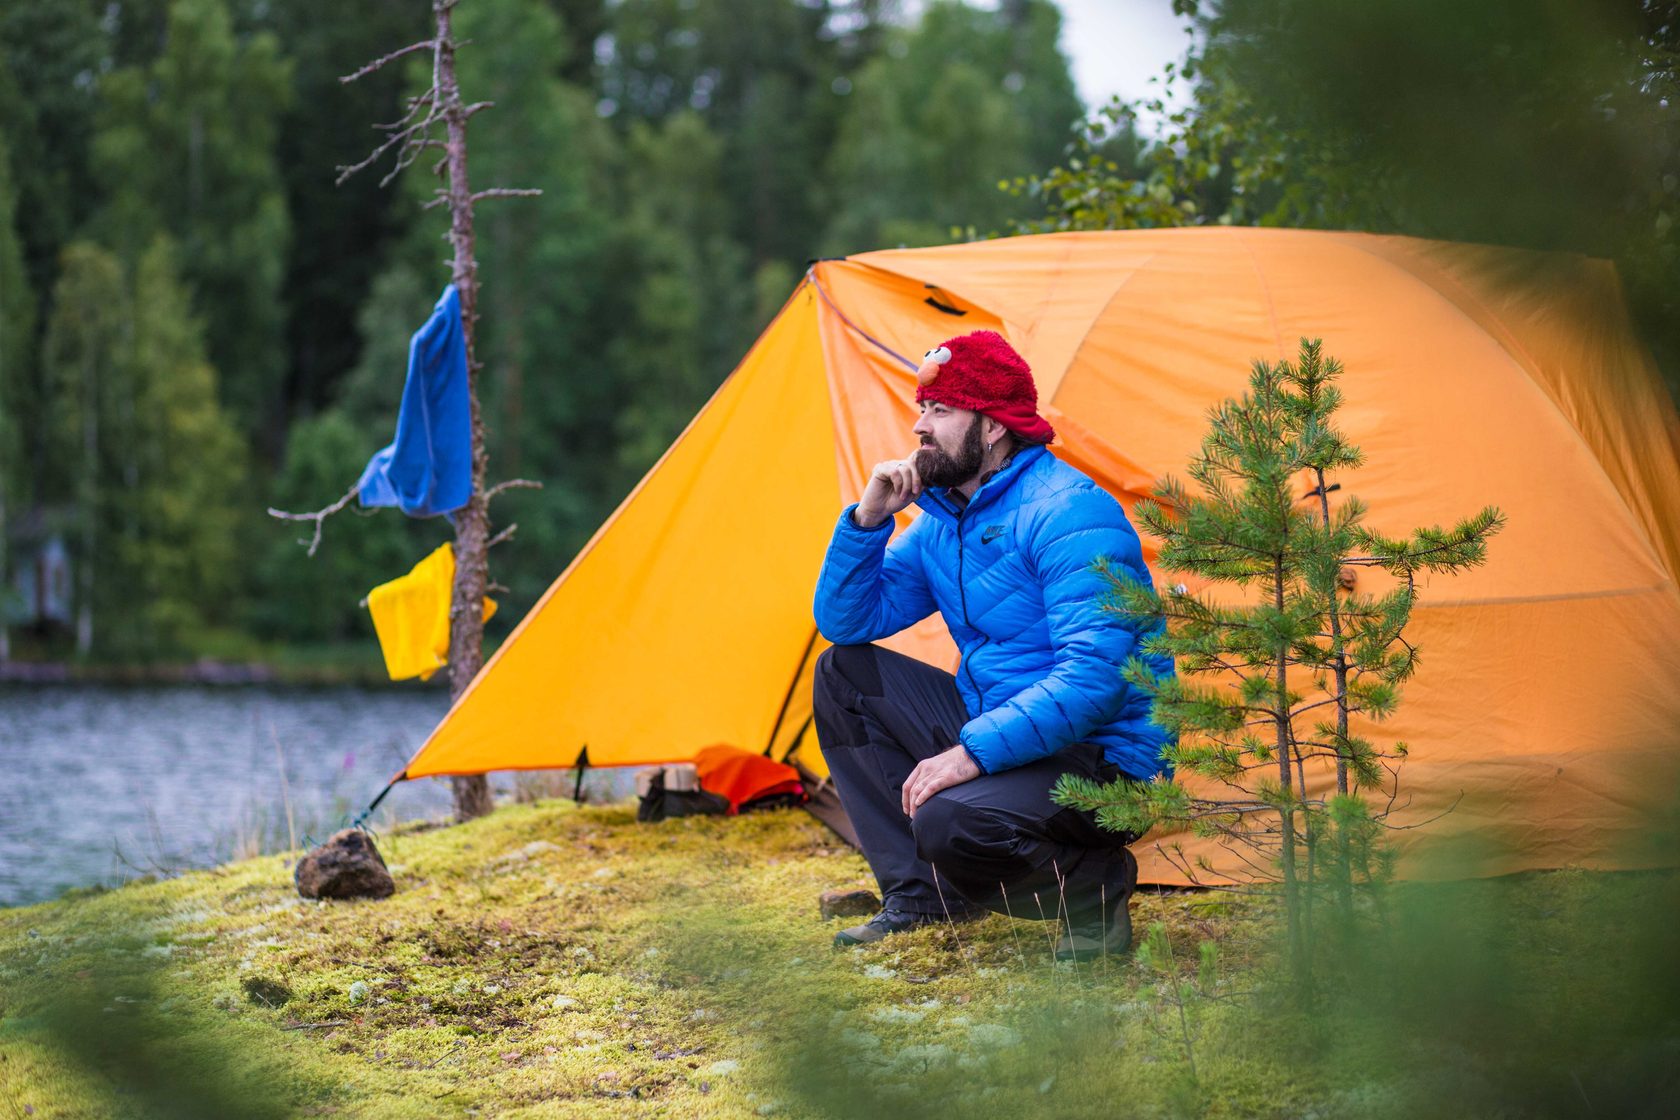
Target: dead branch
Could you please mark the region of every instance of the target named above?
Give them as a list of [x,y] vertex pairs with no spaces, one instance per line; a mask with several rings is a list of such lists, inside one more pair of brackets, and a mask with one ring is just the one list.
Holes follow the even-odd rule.
[[371,126],[377,130],[388,130],[400,128],[407,124],[422,107],[434,103],[436,89],[428,89],[425,93],[408,98],[408,108],[404,115],[395,122],[379,123]]
[[510,524],[487,541],[486,549],[492,548],[501,543],[513,539],[518,527],[518,522]]
[[1192,886],[1199,886],[1203,885],[1183,852],[1182,845],[1178,843],[1174,843],[1169,851],[1158,842],[1154,846],[1156,851],[1161,855],[1172,865],[1182,872]]
[[524,479],[514,479],[503,481],[492,486],[485,494],[486,503],[505,490],[522,488],[527,489],[543,489],[543,484],[539,481]]
[[[382,178],[379,185],[382,188],[391,182],[405,169],[410,166],[422,151],[434,147],[447,149],[447,145],[442,141],[434,140],[423,135],[411,137],[400,149],[391,169]],[[433,115],[416,127],[428,128],[442,120],[439,116]]]
[[[1259,864],[1238,848],[1234,846],[1229,846],[1225,849],[1238,859],[1255,877],[1257,881],[1266,882],[1275,882],[1279,879],[1270,867]],[[1261,850],[1260,844],[1250,844],[1257,851]]]
[[[1384,830],[1396,832],[1412,830],[1424,827],[1445,817],[1456,810],[1466,794],[1461,789],[1453,803],[1432,817],[1406,825],[1389,825],[1386,820],[1378,820]],[[1409,806],[1410,797],[1407,802],[1402,808]]]
[[[271,507],[266,510],[270,516],[283,520],[298,521],[315,521],[314,535],[308,543],[307,556],[313,557],[321,541],[324,519],[344,509],[357,494],[358,486],[352,486],[341,498],[323,509],[307,513],[297,513],[284,511]],[[304,540],[300,538],[298,543],[303,544]]]
[[435,40],[428,39],[399,49],[369,63],[350,75],[340,76],[339,81],[343,84],[348,84],[375,72],[402,57],[423,50],[433,50],[436,45]]
[[471,199],[474,203],[491,198],[522,197],[540,197],[543,193],[541,189],[492,188],[472,193]]
[[[342,165],[338,166],[339,176],[335,182],[340,185],[353,175],[373,164],[388,150],[399,143],[404,143],[407,151],[407,142],[437,122],[438,118],[435,113],[429,113],[423,118],[395,131],[369,155],[355,165]],[[399,152],[399,168],[406,166]],[[389,175],[380,182],[382,186],[389,181]],[[421,136],[422,146],[427,137]],[[413,161],[410,155],[409,162]]]

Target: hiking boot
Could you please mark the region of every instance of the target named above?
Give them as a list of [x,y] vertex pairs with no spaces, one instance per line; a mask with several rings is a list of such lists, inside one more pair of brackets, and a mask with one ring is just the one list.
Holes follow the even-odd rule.
[[[834,948],[854,947],[879,941],[892,934],[904,932],[927,925],[947,922],[946,915],[918,913],[886,908],[864,923],[841,930],[834,937]],[[965,912],[950,915],[949,922],[972,921],[984,916],[982,912]]]
[[1135,890],[1138,874],[1137,862],[1131,852],[1123,848],[1124,870],[1123,891],[1118,901],[1101,907],[1090,917],[1077,921],[1069,919],[1054,952],[1056,960],[1083,961],[1110,954],[1122,953],[1131,945],[1132,929],[1129,908],[1130,899]]
[[1132,930],[1129,910],[1130,894],[1093,918],[1083,922],[1069,922],[1058,942],[1054,954],[1056,960],[1087,961],[1104,955],[1123,953],[1132,941]]

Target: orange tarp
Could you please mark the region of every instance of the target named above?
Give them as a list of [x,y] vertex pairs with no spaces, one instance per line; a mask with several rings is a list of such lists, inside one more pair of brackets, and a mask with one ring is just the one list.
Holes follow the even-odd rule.
[[[874,463],[910,447],[915,357],[946,336],[986,326],[1003,331],[1032,363],[1061,454],[1131,507],[1159,475],[1181,472],[1205,430],[1208,407],[1243,390],[1251,360],[1291,356],[1305,334],[1345,364],[1343,426],[1370,464],[1340,481],[1370,505],[1372,526],[1394,532],[1451,521],[1493,503],[1509,516],[1484,569],[1425,581],[1411,636],[1424,656],[1396,717],[1376,734],[1410,744],[1394,808],[1407,874],[1486,874],[1552,866],[1637,867],[1674,864],[1677,854],[1651,845],[1645,829],[1680,789],[1680,420],[1629,325],[1613,269],[1604,261],[1364,234],[1215,228],[1048,235],[820,261],[729,380],[499,650],[404,772],[412,776],[574,765],[585,747],[594,766],[679,761],[720,740],[824,770],[808,724],[810,663],[823,646],[811,627],[810,596],[832,523]],[[1241,877],[1241,865],[1209,841],[1153,834],[1138,847],[1146,881],[1182,882],[1174,860],[1208,858],[1219,872]],[[955,651],[936,616],[887,643],[951,669]],[[1474,850],[1469,863],[1435,864],[1430,859]]]

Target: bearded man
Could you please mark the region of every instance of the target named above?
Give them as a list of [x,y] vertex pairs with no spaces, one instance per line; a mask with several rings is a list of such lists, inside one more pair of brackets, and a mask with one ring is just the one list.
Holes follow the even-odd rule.
[[[1037,411],[1037,393],[1028,364],[998,332],[977,330],[929,350],[918,372],[917,450],[874,467],[860,500],[841,514],[819,577],[814,612],[819,630],[832,644],[815,666],[814,713],[821,749],[881,891],[882,913],[835,936],[836,946],[862,945],[927,923],[981,916],[988,911],[1065,921],[1057,958],[1082,959],[1126,949],[1138,865],[1126,846],[1136,837],[1099,828],[1091,814],[1054,804],[1051,793],[1061,775],[1148,780],[1163,771],[1164,731],[1151,720],[1148,697],[1124,681],[1121,670],[1150,632],[1102,608],[1106,583],[1093,566],[1098,558],[1148,584],[1138,538],[1114,497],[1047,450],[1055,432]],[[961,652],[957,675],[873,645],[938,610]],[[923,513],[893,540],[894,515],[915,501]],[[1171,658],[1145,657],[1156,673],[1171,673]]]

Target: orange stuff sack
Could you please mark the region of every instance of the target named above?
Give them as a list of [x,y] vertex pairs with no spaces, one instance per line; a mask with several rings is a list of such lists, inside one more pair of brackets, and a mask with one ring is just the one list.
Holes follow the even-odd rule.
[[738,813],[742,806],[761,799],[781,795],[791,795],[803,802],[805,792],[797,770],[792,766],[724,743],[702,748],[694,757],[694,763],[702,789],[728,799],[730,815]]

